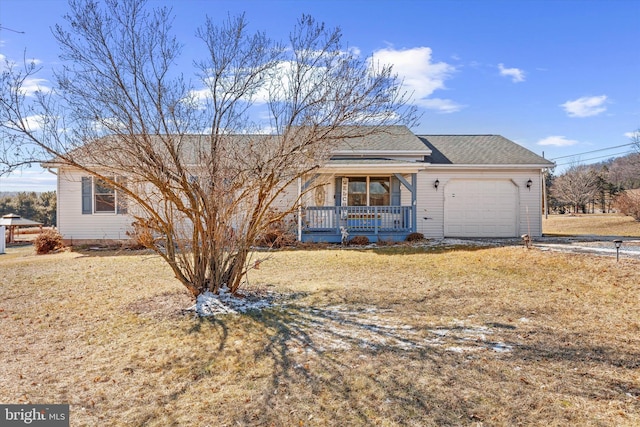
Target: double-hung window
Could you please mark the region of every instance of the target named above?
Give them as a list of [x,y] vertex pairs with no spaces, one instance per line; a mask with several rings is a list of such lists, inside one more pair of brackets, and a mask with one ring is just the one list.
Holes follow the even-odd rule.
[[[97,177],[82,177],[81,183],[82,199],[82,214],[89,214],[114,213],[122,214],[126,214],[126,200],[123,194],[115,189],[108,181]],[[110,181],[118,180],[119,183],[124,183],[124,177],[107,177]]]
[[94,213],[116,213],[116,193],[115,188],[106,181],[99,178],[94,178],[93,182],[94,192]]

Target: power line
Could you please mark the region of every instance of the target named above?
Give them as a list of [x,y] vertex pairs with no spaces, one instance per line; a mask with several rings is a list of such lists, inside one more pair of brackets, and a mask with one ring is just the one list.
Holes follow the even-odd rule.
[[[584,162],[592,160],[596,160],[605,158],[609,158],[617,156],[627,154],[631,154],[627,151],[625,152],[617,153],[586,159],[582,159],[578,160],[581,162],[585,161]],[[556,166],[560,166],[569,165],[577,162],[565,162],[567,163],[556,164]],[[595,150],[598,151],[604,151],[602,150]],[[572,156],[565,156],[568,157],[574,157]]]
[[625,144],[611,147],[580,153],[552,158],[552,159],[549,160],[554,160],[566,158],[579,156],[581,155],[594,153],[598,152],[611,150],[614,149],[628,146],[635,145],[635,142]]
[[0,26],[0,30],[6,30],[21,34],[25,34],[25,32],[23,31],[14,30],[10,28],[5,27],[1,25]]

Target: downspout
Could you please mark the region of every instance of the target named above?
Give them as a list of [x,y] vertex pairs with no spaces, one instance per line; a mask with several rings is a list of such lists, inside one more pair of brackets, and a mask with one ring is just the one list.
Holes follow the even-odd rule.
[[52,167],[45,167],[45,168],[47,171],[48,172],[53,174],[57,176],[58,175],[57,173],[52,171],[51,168]]
[[545,219],[548,219],[548,215],[547,196],[546,177],[546,173],[549,169],[544,169],[542,175],[543,198],[543,206],[545,214]]
[[412,191],[411,193],[412,215],[412,232],[416,232],[417,230],[417,177],[417,173],[413,173],[411,176]]
[[298,210],[297,227],[298,241],[302,242],[302,208],[301,204],[302,182],[302,178],[298,176]]

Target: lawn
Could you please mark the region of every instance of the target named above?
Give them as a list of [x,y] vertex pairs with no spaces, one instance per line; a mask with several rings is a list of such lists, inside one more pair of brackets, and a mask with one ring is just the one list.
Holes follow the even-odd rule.
[[36,257],[31,247],[11,248],[0,259],[0,403],[70,403],[72,426],[237,426],[353,426],[531,425],[640,426],[640,261],[624,259],[618,264],[611,258],[512,247],[425,250],[403,247],[361,250],[347,249],[302,250],[275,252],[249,277],[248,290],[278,298],[269,310],[202,320],[179,312],[192,301],[157,256],[136,252],[68,252]]
[[547,219],[543,217],[543,231],[545,235],[585,235],[608,236],[633,237],[640,237],[640,222],[635,220],[631,217],[618,214],[584,214],[579,215],[549,215]]

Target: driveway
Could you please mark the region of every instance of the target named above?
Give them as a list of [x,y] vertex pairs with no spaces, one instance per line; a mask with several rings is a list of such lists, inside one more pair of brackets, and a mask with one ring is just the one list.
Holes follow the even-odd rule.
[[540,238],[534,239],[534,246],[542,250],[551,250],[565,252],[585,253],[606,256],[616,257],[616,248],[613,240],[622,240],[619,252],[620,259],[627,258],[640,259],[640,238],[634,237],[602,236],[583,236],[561,237],[549,237],[545,236]]
[[[640,260],[640,237],[599,236],[591,235],[585,235],[583,236],[546,236],[534,238],[532,243],[534,248],[541,250],[562,252],[583,253],[604,256],[616,257],[616,251],[614,240],[623,240],[619,252],[620,259],[629,258]],[[524,245],[522,239],[460,239],[447,238],[430,240],[429,239],[428,246],[512,246]]]

